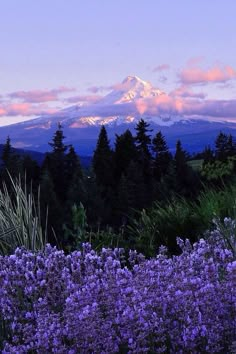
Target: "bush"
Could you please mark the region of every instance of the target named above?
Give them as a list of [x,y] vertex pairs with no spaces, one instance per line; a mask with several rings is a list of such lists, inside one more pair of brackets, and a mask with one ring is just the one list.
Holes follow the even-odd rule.
[[201,239],[191,247],[189,241],[177,240],[182,251],[181,255],[168,258],[164,246],[156,257],[148,260],[135,251],[131,251],[125,265],[124,249],[102,249],[99,253],[92,250],[90,244],[84,244],[81,250],[67,255],[48,245],[44,251],[31,252],[19,247],[12,256],[0,257],[0,292],[1,344],[3,353],[47,353],[51,352],[62,353],[143,353],[147,352],[164,353],[197,353],[230,352],[230,347],[235,338],[236,320],[236,263],[232,251],[228,249],[218,229],[205,240]]
[[168,247],[171,254],[178,254],[179,250],[175,239],[180,236],[183,238],[189,238],[192,243],[197,241],[201,237],[203,237],[205,230],[210,230],[214,226],[212,221],[215,217],[222,221],[226,215],[233,218],[236,217],[235,209],[236,189],[233,185],[222,190],[218,190],[207,189],[201,193],[195,201],[190,201],[184,198],[176,197],[165,203],[155,202],[152,208],[140,212],[138,218],[133,220],[129,230],[131,241],[131,245],[139,250],[149,256],[153,256],[162,244]]

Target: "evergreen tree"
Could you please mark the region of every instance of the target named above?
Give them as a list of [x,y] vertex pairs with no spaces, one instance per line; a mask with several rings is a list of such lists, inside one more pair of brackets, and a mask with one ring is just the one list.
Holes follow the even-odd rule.
[[97,143],[96,148],[94,152],[92,163],[94,172],[96,176],[97,185],[102,186],[106,189],[107,187],[111,185],[112,181],[113,172],[112,159],[112,151],[110,147],[108,138],[105,126],[102,126],[100,132]]
[[130,130],[126,130],[123,134],[119,135],[116,135],[115,147],[114,156],[114,168],[115,178],[118,182],[122,174],[126,174],[129,165],[132,160],[136,160],[137,158],[137,152],[135,144],[134,139]]
[[70,146],[69,151],[65,158],[66,170],[67,192],[67,200],[68,210],[71,210],[72,205],[74,204],[79,205],[82,201],[82,204],[84,204],[85,194],[86,193],[85,189],[83,173],[79,157],[76,153],[73,146]]
[[38,164],[35,160],[32,159],[30,155],[24,155],[22,159],[22,170],[24,175],[25,173],[27,180],[27,182],[31,184],[32,182],[33,184],[34,189],[36,192],[39,184],[40,172],[40,168]]
[[75,175],[80,179],[81,178],[82,180],[83,176],[82,168],[81,166],[79,156],[77,155],[73,146],[71,146],[70,145],[69,150],[65,157],[65,163],[66,177],[68,182],[70,182],[73,178],[74,174]]
[[144,160],[150,160],[151,158],[150,146],[151,144],[151,135],[147,133],[153,132],[152,131],[152,129],[149,129],[150,124],[149,124],[142,119],[138,122],[138,123],[135,129],[137,133],[135,138],[137,150],[140,158]]
[[224,161],[227,159],[229,146],[230,142],[229,143],[229,138],[226,133],[220,132],[217,137],[215,143],[216,154],[216,158],[222,161]]
[[55,133],[53,137],[52,142],[49,142],[49,144],[52,148],[52,153],[56,155],[62,159],[64,158],[64,155],[69,146],[65,145],[63,141],[64,141],[65,137],[63,134],[62,126],[61,123],[58,123],[58,128]]
[[145,183],[143,172],[140,168],[139,162],[135,161],[131,161],[127,171],[127,177],[128,195],[129,205],[130,207],[135,209],[139,209],[139,210],[148,206],[149,206],[150,202],[150,196],[152,189],[151,189],[149,184]]
[[175,159],[175,163],[177,174],[182,174],[186,168],[187,164],[187,154],[185,150],[183,150],[181,141],[179,140],[177,140],[176,145],[176,150],[174,158]]
[[22,169],[21,160],[20,156],[15,153],[11,145],[10,137],[8,136],[4,145],[3,148],[2,156],[3,168],[2,173],[1,171],[2,178],[7,184],[9,179],[8,172],[9,172],[13,178],[17,177],[18,179],[19,175],[22,175]]
[[47,154],[43,167],[47,166],[46,167],[51,174],[55,189],[56,194],[60,201],[64,202],[66,197],[67,186],[66,173],[66,152],[68,148],[64,143],[65,135],[64,137],[61,124],[59,122],[58,128],[53,137],[52,142],[49,142],[49,144],[52,148],[52,152]]
[[199,178],[198,176],[188,164],[187,161],[188,154],[187,153],[182,147],[181,141],[179,139],[176,144],[176,150],[175,154],[174,159],[176,178],[176,192],[187,196],[191,196],[195,194],[198,189],[199,191]]
[[227,156],[230,157],[234,156],[236,153],[236,148],[235,143],[231,134],[228,135],[227,148]]
[[152,149],[154,153],[154,172],[154,176],[159,182],[163,176],[165,176],[168,171],[170,165],[171,159],[172,158],[170,153],[166,142],[164,137],[161,132],[160,130],[155,136],[152,141]]
[[127,223],[127,221],[129,209],[131,205],[130,194],[128,188],[128,182],[127,177],[123,174],[122,174],[119,182],[118,189],[118,195],[117,202],[115,206],[116,210],[116,214],[117,223],[119,226]]
[[151,186],[150,184],[152,172],[151,174],[151,154],[150,150],[151,140],[151,135],[148,133],[152,132],[152,129],[149,129],[150,124],[149,124],[142,119],[138,122],[138,123],[135,129],[137,133],[135,138],[137,151],[137,160],[141,169],[144,179],[144,183],[149,184],[149,186]]
[[9,167],[11,160],[13,152],[12,153],[12,148],[10,140],[10,137],[8,136],[5,143],[3,147],[2,158],[3,163],[5,168],[9,168]]
[[207,146],[206,146],[204,150],[202,155],[203,161],[203,165],[207,165],[206,164],[214,162],[214,153],[212,149],[211,149],[209,145]]

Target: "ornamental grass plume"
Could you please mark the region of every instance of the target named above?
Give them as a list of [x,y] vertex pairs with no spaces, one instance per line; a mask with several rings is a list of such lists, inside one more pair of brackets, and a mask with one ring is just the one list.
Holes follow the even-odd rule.
[[15,180],[9,174],[10,183],[10,187],[4,182],[1,190],[0,188],[0,254],[8,254],[14,252],[15,249],[22,246],[30,250],[36,251],[44,248],[47,238],[47,226],[44,231],[41,224],[40,205],[40,190],[38,187],[38,193],[36,202],[33,195],[32,186],[28,192],[26,184],[26,176],[22,187],[21,177]]

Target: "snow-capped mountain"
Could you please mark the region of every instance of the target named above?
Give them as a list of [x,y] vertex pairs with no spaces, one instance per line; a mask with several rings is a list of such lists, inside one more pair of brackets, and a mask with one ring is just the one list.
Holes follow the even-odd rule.
[[50,142],[59,122],[61,123],[68,143],[72,143],[82,154],[91,154],[95,145],[101,125],[106,125],[111,141],[114,139],[115,134],[120,134],[126,129],[134,130],[136,123],[142,118],[149,122],[154,131],[162,130],[170,144],[174,144],[177,138],[181,138],[192,150],[209,143],[209,136],[213,139],[220,130],[227,129],[229,130],[236,129],[236,124],[231,123],[226,125],[221,122],[210,122],[205,119],[194,119],[180,115],[173,104],[169,95],[157,88],[155,88],[148,82],[142,80],[136,76],[127,76],[120,84],[114,85],[113,90],[97,102],[89,105],[75,104],[53,114],[44,115],[34,119],[0,128],[0,138],[3,142],[9,134],[13,146],[33,150],[46,151],[49,149],[48,142]]
[[103,98],[99,103],[107,105],[112,104],[130,103],[137,99],[155,97],[162,95],[164,92],[160,90],[155,88],[148,82],[142,80],[136,76],[129,76],[125,78],[121,84],[115,85],[117,90],[114,90]]
[[[148,82],[142,80],[136,76],[128,76],[119,84],[115,85],[114,89],[99,101],[89,105],[83,105],[79,104],[71,106],[55,113],[54,114],[46,115],[24,122],[12,125],[11,124],[11,129],[23,129],[26,131],[34,129],[50,129],[59,122],[64,126],[72,128],[84,128],[92,126],[129,124],[129,123],[140,120],[139,104],[142,99],[148,99],[157,97],[165,94],[164,92],[154,87]],[[171,121],[166,117],[155,117],[159,124],[168,125],[174,123],[175,119],[174,117]]]

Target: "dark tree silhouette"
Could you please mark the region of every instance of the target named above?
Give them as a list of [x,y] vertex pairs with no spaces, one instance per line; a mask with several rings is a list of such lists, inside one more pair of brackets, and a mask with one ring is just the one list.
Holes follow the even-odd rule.
[[152,149],[154,153],[154,158],[153,169],[154,177],[159,181],[167,174],[170,164],[172,157],[170,153],[166,142],[164,137],[161,132],[160,130],[155,136],[152,141]]

